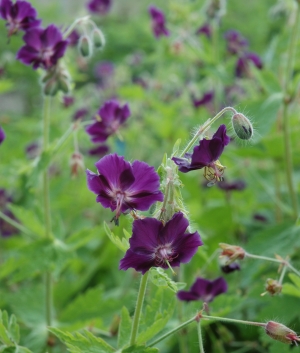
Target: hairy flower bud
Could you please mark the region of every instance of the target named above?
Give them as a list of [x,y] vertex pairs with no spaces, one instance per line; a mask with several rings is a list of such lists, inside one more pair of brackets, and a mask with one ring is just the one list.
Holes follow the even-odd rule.
[[249,119],[242,114],[241,113],[237,113],[233,115],[232,120],[232,125],[235,132],[238,137],[243,140],[250,140],[253,135],[253,127]]
[[226,256],[228,260],[227,261],[225,264],[228,265],[232,263],[237,259],[242,259],[244,258],[246,253],[244,249],[238,246],[231,245],[224,243],[220,243],[219,245],[222,249],[223,250],[220,256]]
[[105,39],[103,32],[99,29],[98,28],[94,28],[91,35],[93,44],[96,49],[103,49],[103,46],[104,48],[106,42]]
[[90,57],[92,54],[92,45],[91,41],[89,37],[85,35],[83,35],[79,40],[78,48],[80,53],[83,57]]
[[55,96],[59,89],[59,85],[58,81],[54,78],[47,81],[43,87],[43,91],[44,95],[49,96]]
[[274,321],[270,321],[266,324],[265,329],[266,333],[271,337],[276,340],[280,341],[280,342],[289,344],[293,343],[298,344],[296,343],[300,341],[300,339],[294,331],[282,324],[278,323]]

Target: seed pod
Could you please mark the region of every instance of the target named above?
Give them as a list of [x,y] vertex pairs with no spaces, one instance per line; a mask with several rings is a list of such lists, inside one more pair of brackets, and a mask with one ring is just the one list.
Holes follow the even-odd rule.
[[266,333],[271,337],[276,340],[280,341],[280,342],[289,344],[293,343],[297,344],[300,340],[296,333],[292,330],[284,325],[276,322],[274,321],[270,321],[266,324],[265,329]]
[[233,115],[232,120],[232,125],[235,132],[238,137],[243,140],[250,140],[253,135],[253,127],[249,119],[242,114],[241,113],[237,113]]

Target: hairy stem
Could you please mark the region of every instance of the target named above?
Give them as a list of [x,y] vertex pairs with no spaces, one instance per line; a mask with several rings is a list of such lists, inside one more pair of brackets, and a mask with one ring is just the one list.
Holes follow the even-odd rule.
[[225,107],[214,117],[211,119],[210,119],[202,125],[194,136],[179,156],[179,157],[183,157],[193,146],[200,136],[204,134],[213,123],[222,116],[225,112],[230,111],[234,114],[236,114],[237,113],[235,109],[231,107]]
[[136,341],[136,339],[138,332],[139,322],[142,308],[146,289],[148,277],[149,275],[149,271],[142,276],[140,284],[136,306],[132,325],[130,341],[130,345],[134,345]]
[[199,320],[197,327],[198,338],[199,344],[199,349],[200,353],[205,353],[203,345],[203,341],[201,329],[201,320]]

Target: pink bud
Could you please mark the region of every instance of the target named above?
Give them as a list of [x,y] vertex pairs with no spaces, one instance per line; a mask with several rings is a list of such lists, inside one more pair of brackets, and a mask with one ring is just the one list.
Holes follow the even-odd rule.
[[267,334],[274,339],[280,341],[280,342],[289,344],[293,343],[297,345],[298,344],[296,343],[300,341],[300,339],[294,331],[282,324],[272,321],[270,321],[266,324],[265,329]]

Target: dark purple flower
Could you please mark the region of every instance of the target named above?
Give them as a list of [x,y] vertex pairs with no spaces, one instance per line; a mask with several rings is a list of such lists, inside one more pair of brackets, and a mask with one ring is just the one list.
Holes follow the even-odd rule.
[[96,174],[87,169],[87,178],[88,188],[97,195],[96,201],[102,204],[102,206],[116,212],[115,221],[123,213],[129,210],[139,210],[144,211],[148,210],[151,205],[157,201],[163,201],[163,195],[159,188],[160,184],[159,177],[154,168],[143,162],[136,160],[131,164],[116,154],[111,154],[102,158],[95,164],[99,174]]
[[[12,225],[1,218],[0,219],[0,233],[2,237],[8,237],[12,235],[20,233],[19,232],[19,230]],[[10,210],[5,209],[3,212],[5,215],[14,221],[17,221],[16,217],[13,214]]]
[[205,24],[199,28],[197,29],[196,34],[202,34],[206,36],[208,38],[210,38],[212,34],[212,31],[210,26],[207,22],[207,24]]
[[4,130],[0,127],[0,146],[2,144],[6,137]]
[[165,16],[163,12],[161,10],[154,6],[150,6],[149,9],[149,14],[151,15],[152,23],[152,29],[154,34],[156,38],[159,38],[161,36],[169,36],[169,32],[167,28],[165,26]]
[[109,152],[109,147],[106,145],[99,145],[89,150],[88,153],[91,156],[103,157],[105,155]]
[[180,290],[177,294],[178,299],[184,301],[190,301],[201,300],[205,302],[210,302],[217,296],[223,293],[227,292],[227,284],[224,278],[220,277],[212,281],[202,278],[198,277],[195,282],[191,287],[190,291],[186,291]]
[[[111,100],[104,103],[98,112],[95,119],[95,123],[87,127],[86,131],[91,137],[91,141],[97,143],[106,141],[109,136],[115,133],[119,128],[128,118],[130,115],[129,105],[125,104],[122,108],[116,100]],[[98,116],[101,119],[96,120]]]
[[205,93],[204,94],[200,99],[196,99],[195,97],[192,97],[194,107],[196,108],[200,108],[198,107],[206,105],[212,102],[214,98],[214,91],[210,91]]
[[253,63],[258,69],[262,69],[263,65],[261,60],[259,56],[257,54],[249,52],[242,56],[238,59],[236,64],[235,73],[237,77],[245,77],[249,76],[249,63]]
[[110,9],[112,4],[112,1],[110,0],[91,0],[87,5],[88,10],[93,13],[96,14],[103,15],[107,13]]
[[232,30],[230,30],[226,32],[224,36],[227,42],[227,50],[232,54],[238,54],[243,52],[247,49],[248,45],[248,43],[247,39],[242,36],[238,31]]
[[76,46],[78,44],[80,36],[78,32],[75,30],[73,30],[69,35],[67,38],[68,42],[68,45],[72,47]]
[[242,180],[237,180],[229,182],[224,180],[221,180],[217,185],[219,188],[225,191],[241,191],[245,189],[246,185],[246,183]]
[[260,222],[265,223],[269,222],[268,221],[267,217],[261,214],[257,213],[256,212],[253,216],[253,219]]
[[133,232],[132,236],[129,240],[130,246],[124,257],[120,262],[119,269],[126,270],[129,268],[133,268],[143,274],[153,267],[168,268],[168,263],[173,267],[178,267],[181,263],[185,263],[189,262],[196,252],[199,246],[203,245],[200,236],[198,232],[191,233],[185,232],[189,224],[182,213],[178,211],[164,226],[162,222],[154,218],[146,218],[133,221]]
[[63,102],[62,102],[64,107],[67,108],[72,105],[73,105],[75,101],[74,97],[70,96],[63,96]]
[[27,31],[23,38],[26,44],[21,48],[17,54],[17,59],[23,63],[27,65],[33,64],[33,68],[36,69],[39,67],[46,69],[50,68],[56,64],[59,58],[61,58],[64,54],[68,44],[68,41],[64,40],[63,39],[61,31],[54,25],[50,25],[46,28],[34,28]]
[[72,120],[75,121],[82,120],[87,116],[89,111],[85,108],[80,108],[82,109],[78,109],[73,115]]
[[0,17],[7,21],[6,25],[8,28],[8,36],[13,34],[20,30],[26,31],[32,28],[39,26],[41,22],[41,20],[36,19],[37,13],[30,3],[25,1],[17,1],[13,4],[12,0],[1,0],[0,7]]
[[227,274],[235,271],[240,270],[240,265],[238,263],[232,262],[234,263],[229,263],[231,264],[221,266],[221,268],[222,272]]
[[193,153],[186,153],[184,158],[173,157],[172,159],[179,167],[179,171],[186,173],[190,171],[204,168],[204,175],[207,180],[214,183],[218,181],[222,180],[222,176],[224,171],[224,167],[219,163],[218,159],[221,155],[223,151],[225,146],[230,142],[230,137],[226,133],[226,125],[221,125],[211,139],[201,139],[199,145],[194,147]]

